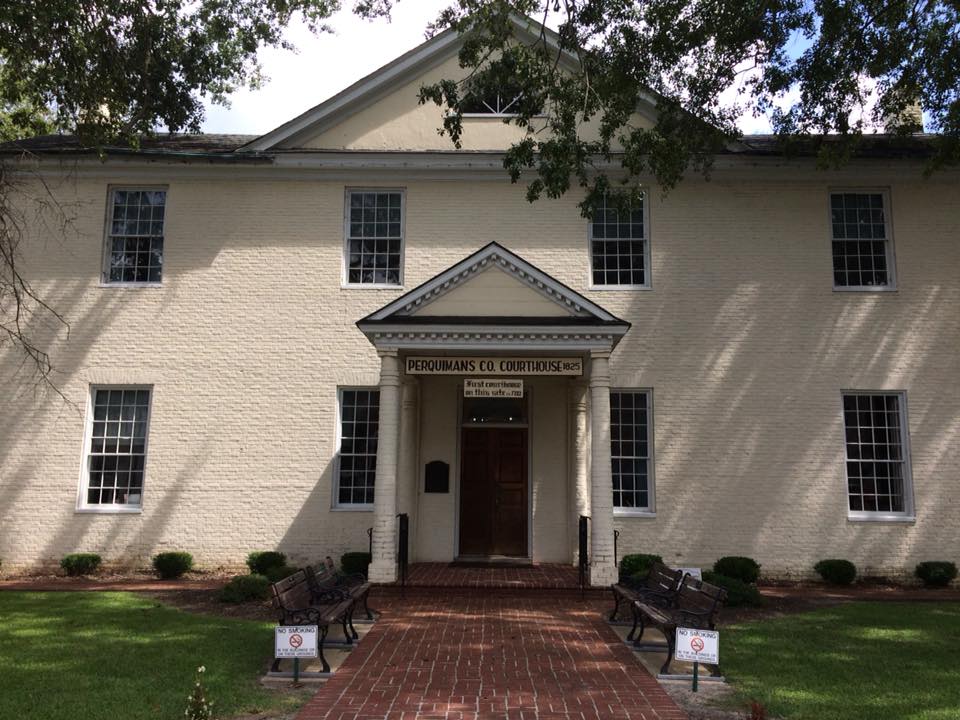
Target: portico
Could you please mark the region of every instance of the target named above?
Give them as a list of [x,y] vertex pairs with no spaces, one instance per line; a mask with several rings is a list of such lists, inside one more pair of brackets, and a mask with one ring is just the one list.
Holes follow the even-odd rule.
[[[610,354],[630,325],[494,242],[357,323],[380,356],[380,395],[371,579],[379,583],[396,580],[397,514],[404,511],[411,519],[412,560],[446,561],[497,556],[538,561],[575,563],[577,516],[591,516],[590,582],[602,586],[615,580],[610,445]],[[474,389],[481,379],[511,381],[486,383]]]

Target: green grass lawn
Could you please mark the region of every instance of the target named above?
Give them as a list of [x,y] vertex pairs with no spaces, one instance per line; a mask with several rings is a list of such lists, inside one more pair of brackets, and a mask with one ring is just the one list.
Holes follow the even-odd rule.
[[198,665],[205,665],[205,684],[218,719],[241,713],[294,706],[303,701],[303,696],[274,692],[261,688],[256,682],[272,652],[272,625],[268,623],[198,615],[186,613],[128,593],[98,592],[0,592],[0,718],[59,720],[182,719]]
[[960,672],[957,661],[960,649],[960,603],[880,603],[858,602],[811,612],[726,627],[721,635],[721,658],[725,674],[743,700],[756,699],[765,705],[770,715],[796,720],[860,719],[943,720],[960,718]]

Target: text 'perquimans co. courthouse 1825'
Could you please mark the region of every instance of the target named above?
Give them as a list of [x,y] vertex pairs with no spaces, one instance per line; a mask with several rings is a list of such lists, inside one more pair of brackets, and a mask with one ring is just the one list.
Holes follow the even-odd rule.
[[[408,513],[413,562],[501,556],[560,563],[576,563],[578,515],[590,516],[590,580],[600,585],[614,579],[614,531],[619,531],[619,552],[652,552],[679,566],[705,565],[728,553],[754,556],[768,575],[802,575],[823,557],[848,557],[866,572],[901,575],[922,559],[945,559],[960,546],[960,189],[955,170],[923,177],[924,138],[875,137],[842,170],[818,171],[812,157],[782,155],[771,138],[749,137],[716,157],[710,181],[692,175],[665,195],[654,184],[630,213],[600,206],[589,221],[581,216],[576,195],[529,204],[504,173],[501,153],[523,133],[494,112],[469,114],[460,151],[437,133],[442,111],[417,102],[421,84],[459,75],[457,35],[445,32],[263,137],[213,136],[159,137],[135,152],[108,151],[105,162],[67,137],[44,137],[3,147],[8,160],[25,148],[24,187],[43,181],[72,217],[66,236],[39,221],[28,224],[21,266],[35,289],[71,325],[33,328],[54,360],[57,384],[76,409],[33,388],[16,353],[0,348],[3,399],[0,423],[0,552],[5,568],[46,565],[73,551],[99,551],[108,563],[144,564],[158,550],[187,549],[201,566],[240,565],[250,550],[280,548],[298,562],[367,548],[367,528],[373,528],[373,580],[395,578],[397,514]],[[649,125],[653,107],[639,107],[634,122]],[[441,481],[424,484],[427,465]]]

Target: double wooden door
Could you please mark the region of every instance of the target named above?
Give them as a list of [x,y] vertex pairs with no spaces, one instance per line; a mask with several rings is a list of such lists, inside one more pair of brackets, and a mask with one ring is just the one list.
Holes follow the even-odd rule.
[[462,428],[462,460],[460,490],[460,536],[459,555],[464,556],[527,556],[527,428]]

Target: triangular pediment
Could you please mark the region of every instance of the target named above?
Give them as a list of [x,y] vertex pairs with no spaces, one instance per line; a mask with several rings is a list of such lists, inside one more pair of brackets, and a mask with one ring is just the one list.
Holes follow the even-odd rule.
[[599,324],[626,324],[596,304],[497,243],[491,243],[423,284],[360,321],[360,324],[402,322],[436,323],[450,320],[488,322],[544,321],[548,323]]

